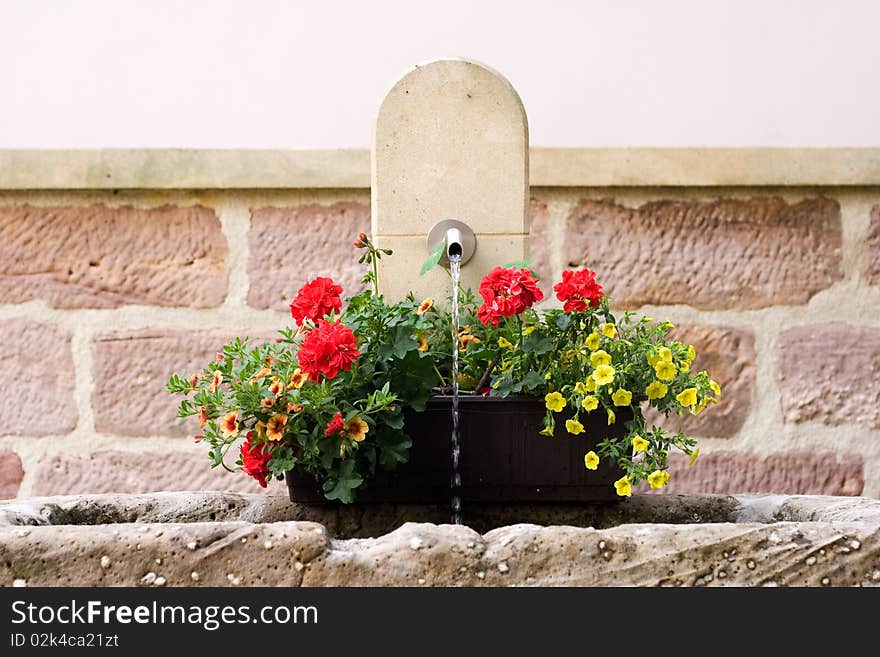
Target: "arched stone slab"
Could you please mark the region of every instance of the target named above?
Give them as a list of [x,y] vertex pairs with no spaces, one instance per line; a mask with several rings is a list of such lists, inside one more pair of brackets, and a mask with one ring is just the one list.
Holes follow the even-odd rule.
[[380,270],[380,289],[390,300],[401,298],[409,291],[441,300],[450,294],[448,277],[437,269],[420,278],[419,269],[428,254],[424,240],[433,225],[442,219],[455,218],[468,224],[478,236],[475,257],[463,268],[462,283],[476,289],[480,278],[492,267],[527,257],[529,183],[528,170],[528,130],[526,114],[518,94],[504,77],[479,63],[452,58],[417,66],[394,85],[381,105],[375,122],[372,153],[372,232],[379,246],[395,249],[394,257],[383,260]]

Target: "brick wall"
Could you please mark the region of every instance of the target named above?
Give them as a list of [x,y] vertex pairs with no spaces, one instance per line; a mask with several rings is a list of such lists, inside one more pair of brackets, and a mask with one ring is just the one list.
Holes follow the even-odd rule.
[[[96,492],[200,489],[259,490],[247,477],[209,470],[205,449],[192,443],[193,428],[175,420],[176,401],[162,390],[169,373],[192,369],[210,358],[227,337],[238,334],[269,335],[288,319],[286,303],[307,276],[331,274],[352,291],[359,277],[348,246],[353,234],[370,229],[368,190],[0,192],[0,375],[5,383],[0,405],[0,497]],[[670,491],[816,493],[880,496],[880,191],[868,188],[533,188],[532,253],[537,269],[553,280],[567,265],[595,268],[616,304],[675,322],[680,335],[697,346],[699,368],[709,368],[725,389],[722,403],[687,423],[688,430],[704,438],[698,467],[674,462]]]

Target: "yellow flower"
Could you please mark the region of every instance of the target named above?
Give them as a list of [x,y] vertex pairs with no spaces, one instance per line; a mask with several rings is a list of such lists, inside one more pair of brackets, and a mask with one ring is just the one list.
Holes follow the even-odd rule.
[[589,451],[584,458],[585,467],[589,470],[596,470],[598,466],[599,462],[599,458],[597,454],[593,451]]
[[632,438],[631,443],[633,447],[634,452],[639,453],[646,452],[648,447],[650,443],[645,439],[639,435]]
[[676,368],[674,364],[668,361],[658,361],[654,366],[655,373],[658,379],[665,381],[670,381],[674,379],[676,374]]
[[420,333],[416,335],[418,344],[417,350],[421,352],[427,351],[429,347],[427,339],[423,334]]
[[691,408],[691,414],[697,415],[705,409],[708,404],[710,400],[708,397],[704,397],[697,405]]
[[621,388],[612,394],[612,400],[615,406],[626,406],[630,405],[632,398],[632,393],[624,389]]
[[592,332],[586,339],[585,344],[587,348],[591,351],[596,351],[599,347],[601,343],[601,339],[600,335],[596,332]]
[[679,366],[679,370],[682,372],[686,373],[690,371],[691,363],[689,360],[683,360]]
[[307,379],[307,375],[302,372],[301,368],[296,368],[293,373],[291,379],[290,386],[298,389],[303,386]]
[[428,311],[433,305],[433,300],[430,296],[424,299],[416,310],[416,314],[421,315]]
[[369,430],[369,427],[366,421],[357,416],[344,423],[344,430],[348,437],[357,442],[362,442],[365,438],[366,434]]
[[498,338],[498,344],[499,348],[506,349],[513,349],[514,345],[510,341],[503,337]]
[[468,333],[465,333],[459,336],[459,351],[465,351],[469,343],[478,344],[482,341],[478,338]]
[[676,400],[684,407],[690,407],[696,405],[697,401],[697,389],[692,387],[684,390],[676,396]]
[[584,426],[578,420],[573,418],[565,421],[566,430],[571,434],[576,435],[584,432]]
[[603,335],[609,338],[613,338],[617,336],[617,331],[616,326],[612,323],[606,323],[601,330]]
[[553,437],[554,433],[554,426],[552,425],[548,425],[543,428],[539,433],[541,435],[549,437]]
[[665,361],[672,362],[672,352],[668,347],[662,346],[657,350],[657,355],[661,361]]
[[618,496],[625,497],[630,497],[632,493],[631,481],[625,476],[613,482]]
[[596,382],[592,375],[586,379],[585,385],[586,391],[591,393],[596,391],[597,387]]
[[687,354],[687,360],[691,361],[695,360],[696,356],[695,348],[691,345],[688,345]]
[[696,461],[698,457],[700,452],[700,448],[698,448],[691,453],[688,464],[688,467],[693,466]]
[[587,394],[589,391],[586,384],[582,382],[577,382],[574,389],[577,394]]
[[265,429],[267,438],[271,441],[277,441],[282,439],[284,434],[284,427],[286,426],[288,419],[287,415],[276,413],[267,421]]
[[601,365],[596,368],[593,374],[591,375],[597,386],[603,386],[613,382],[615,374],[615,369],[609,365]]
[[590,360],[591,364],[594,368],[604,365],[610,365],[612,360],[610,355],[606,351],[602,350],[598,350],[593,352],[590,356]]
[[718,383],[710,378],[709,382],[709,386],[712,391],[717,397],[721,397],[721,389]]
[[596,409],[598,406],[598,399],[593,396],[586,396],[582,403],[583,408],[589,412]]
[[606,409],[607,411],[608,424],[609,426],[615,423],[616,419],[616,415],[615,415],[614,411],[609,408],[610,409]]
[[562,411],[566,404],[565,398],[558,392],[550,392],[545,397],[545,404],[547,409],[556,412]]
[[645,391],[650,400],[663,398],[667,394],[668,386],[658,381],[654,381],[648,385]]
[[658,362],[660,362],[660,359],[658,355],[648,352],[650,353],[646,353],[646,360],[651,367],[655,367]]
[[535,328],[536,330],[536,325],[532,325],[525,328],[524,328],[522,332],[523,336],[527,336],[534,332]]
[[667,485],[670,477],[669,473],[661,470],[656,470],[647,476],[647,481],[652,489],[661,489]]

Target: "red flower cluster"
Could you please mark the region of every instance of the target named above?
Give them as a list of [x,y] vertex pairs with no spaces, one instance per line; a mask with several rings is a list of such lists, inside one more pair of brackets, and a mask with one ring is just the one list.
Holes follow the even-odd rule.
[[353,362],[359,357],[360,353],[357,348],[354,334],[350,328],[337,321],[333,323],[320,319],[315,327],[304,338],[298,353],[299,366],[303,372],[309,375],[310,380],[317,381],[335,378],[341,370],[350,370]]
[[338,312],[341,308],[342,302],[340,295],[343,291],[342,287],[334,283],[331,278],[318,277],[302,286],[295,299],[290,305],[291,315],[298,325],[301,325],[306,318],[315,322],[334,311]]
[[595,307],[600,303],[601,299],[605,296],[601,285],[596,282],[595,278],[596,274],[588,269],[584,269],[576,272],[568,270],[563,272],[561,282],[556,284],[553,289],[556,293],[557,299],[564,302],[564,312],[581,311],[586,310],[587,306]]
[[331,421],[325,430],[325,436],[333,436],[340,433],[344,430],[344,422],[341,413],[336,412]]
[[241,448],[242,468],[244,472],[258,481],[261,486],[265,488],[270,477],[268,463],[272,457],[271,451],[269,445],[265,443],[254,445],[251,441],[253,433],[249,432],[246,439]]
[[482,279],[479,290],[484,302],[477,312],[479,320],[487,327],[489,323],[497,327],[502,317],[508,317],[519,314],[537,302],[543,300],[543,294],[537,286],[537,281],[530,270],[526,269],[496,267]]

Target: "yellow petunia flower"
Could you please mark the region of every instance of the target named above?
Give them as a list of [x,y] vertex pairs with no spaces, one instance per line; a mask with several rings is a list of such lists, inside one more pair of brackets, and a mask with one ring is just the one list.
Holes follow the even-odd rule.
[[503,337],[498,338],[498,344],[499,348],[506,349],[513,349],[514,345],[510,341]]
[[596,382],[592,375],[587,378],[585,385],[586,391],[591,393],[596,391],[597,387]]
[[645,392],[649,400],[658,399],[665,397],[668,391],[668,386],[665,384],[658,381],[654,381],[646,387]]
[[573,435],[577,435],[584,432],[584,428],[583,424],[573,417],[572,419],[566,420],[565,424],[567,432]]
[[661,489],[667,485],[670,477],[669,473],[661,470],[656,470],[647,476],[647,481],[652,489]]
[[617,336],[617,331],[616,326],[612,323],[607,323],[602,327],[601,331],[603,335],[609,338],[613,338]]
[[646,452],[650,444],[648,441],[639,435],[632,438],[631,443],[633,447],[634,452],[639,453]]
[[615,423],[616,419],[616,415],[615,415],[614,411],[609,408],[610,409],[606,409],[607,411],[608,424],[609,426]]
[[676,368],[674,364],[668,361],[658,361],[654,366],[655,373],[658,379],[665,381],[670,381],[674,379],[676,374]]
[[596,368],[603,365],[610,365],[612,361],[611,357],[606,351],[602,350],[598,350],[593,352],[590,356],[590,360],[592,367]]
[[591,351],[596,351],[599,347],[601,343],[601,339],[600,335],[596,332],[592,332],[586,339],[585,344],[587,348]]
[[630,497],[632,493],[632,488],[631,483],[628,477],[624,476],[614,482],[614,485],[618,496],[625,497]]
[[695,451],[691,453],[688,464],[688,467],[693,466],[699,456],[700,450],[698,447]]
[[612,400],[615,406],[626,406],[630,405],[632,398],[632,393],[624,389],[620,388],[612,394]]
[[587,384],[583,382],[577,382],[574,389],[577,394],[586,394],[590,391],[587,388]]
[[649,352],[645,354],[646,360],[653,369],[660,360],[659,355]]
[[657,355],[661,361],[665,361],[672,362],[672,352],[668,347],[662,346],[657,350]]
[[596,470],[598,466],[600,461],[598,456],[595,452],[591,450],[585,455],[584,459],[585,467],[589,470]]
[[692,362],[696,357],[696,353],[695,349],[692,345],[688,345],[687,354],[687,359]]
[[692,387],[684,390],[675,397],[678,402],[684,407],[689,407],[697,405],[697,392],[696,388]]
[[556,412],[562,411],[566,404],[565,398],[558,392],[550,392],[545,397],[545,404],[547,409]]
[[615,374],[615,369],[609,365],[601,365],[596,368],[593,374],[591,375],[597,386],[603,386],[613,382]]
[[524,328],[522,332],[523,336],[527,336],[534,332],[536,328],[536,325],[532,325],[525,328]]
[[550,425],[548,425],[543,428],[539,433],[539,434],[544,436],[551,437],[554,435],[554,426]]
[[718,383],[710,378],[709,382],[709,386],[712,391],[717,397],[721,397],[721,389]]
[[589,412],[595,410],[598,406],[598,399],[593,396],[586,396],[582,403],[582,407]]
[[687,373],[691,370],[690,369],[692,363],[688,360],[683,360],[679,366],[679,370],[682,372]]

